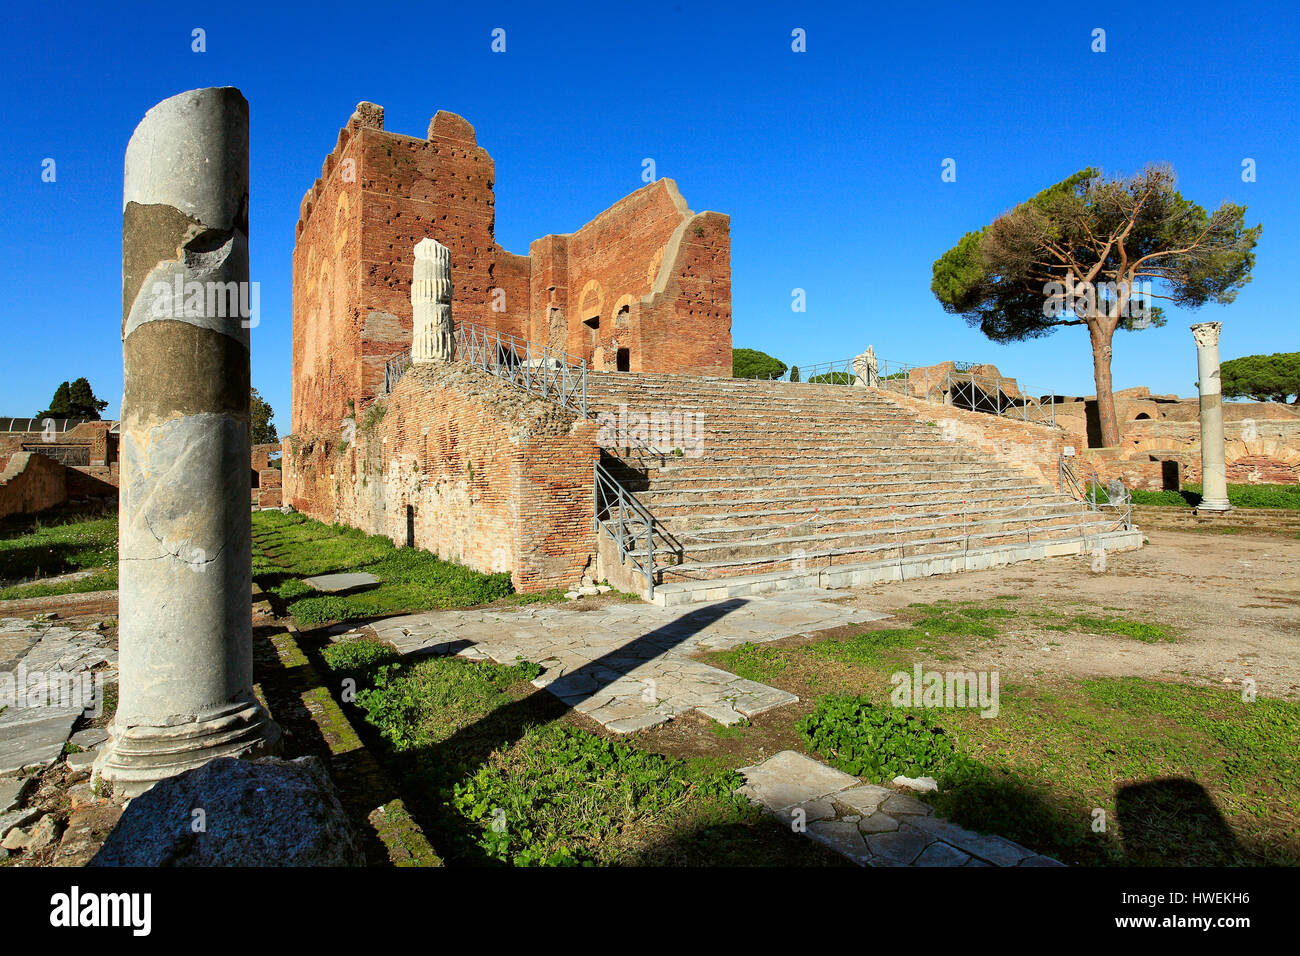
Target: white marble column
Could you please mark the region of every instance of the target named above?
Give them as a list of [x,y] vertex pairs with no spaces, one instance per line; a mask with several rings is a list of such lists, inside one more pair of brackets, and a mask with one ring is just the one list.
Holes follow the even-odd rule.
[[251,301],[248,255],[248,103],[237,88],[209,88],[180,93],[151,108],[133,133],[126,150],[123,222],[123,344],[124,390],[121,411],[119,539],[119,699],[108,743],[94,770],[130,796],[160,780],[220,757],[253,755],[275,749],[281,732],[253,695],[252,653],[249,410]]
[[453,288],[451,278],[449,250],[435,240],[426,237],[415,245],[411,295],[413,317],[412,340],[412,363],[423,364],[438,361],[449,362],[454,360],[455,350],[451,306]]
[[1225,512],[1232,509],[1227,494],[1225,452],[1225,443],[1218,344],[1221,324],[1216,321],[1191,325],[1197,348],[1200,407],[1202,477],[1202,500],[1197,510],[1212,512]]

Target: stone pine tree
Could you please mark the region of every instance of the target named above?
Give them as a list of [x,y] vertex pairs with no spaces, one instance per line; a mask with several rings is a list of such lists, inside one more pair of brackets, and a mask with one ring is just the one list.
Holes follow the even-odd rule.
[[759,350],[740,348],[733,350],[733,377],[756,379],[779,378],[787,372],[786,364],[772,356]]
[[1208,302],[1228,304],[1250,277],[1260,226],[1245,227],[1246,207],[1226,202],[1210,213],[1178,193],[1174,170],[1166,165],[1152,165],[1134,176],[1106,176],[1093,167],[1079,172],[997,217],[992,223],[965,236],[933,264],[932,291],[947,312],[957,314],[997,343],[1043,337],[1065,326],[1086,326],[1090,339],[1102,446],[1120,443],[1111,382],[1112,339],[1117,329],[1136,330],[1164,324],[1163,311],[1153,300],[1165,300],[1194,309]]
[[1226,361],[1221,364],[1222,393],[1225,397],[1234,398],[1248,397],[1254,400],[1296,404],[1300,404],[1300,352],[1245,356]]
[[279,441],[276,428],[272,420],[274,415],[273,409],[260,395],[256,388],[250,388],[250,411],[249,415],[250,441],[252,445],[275,443]]

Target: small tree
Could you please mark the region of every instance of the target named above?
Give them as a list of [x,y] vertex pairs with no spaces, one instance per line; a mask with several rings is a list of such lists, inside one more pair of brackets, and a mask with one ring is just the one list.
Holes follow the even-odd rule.
[[80,377],[71,383],[69,393],[70,417],[91,420],[100,420],[102,411],[107,407],[108,402],[96,397],[86,377]]
[[40,419],[47,418],[62,419],[71,418],[70,391],[70,384],[65,380],[57,388],[48,408],[44,411],[38,412],[34,417]]
[[799,382],[801,374],[798,366],[794,366],[790,367],[789,382]]
[[1210,302],[1229,304],[1250,277],[1260,226],[1245,227],[1245,207],[1226,202],[1210,214],[1178,193],[1172,167],[1154,164],[1135,176],[1104,178],[1097,169],[1085,169],[1004,213],[978,232],[970,232],[933,264],[932,291],[947,312],[960,315],[994,341],[1009,342],[1045,336],[1064,326],[1086,326],[1090,338],[1102,444],[1109,447],[1120,443],[1111,379],[1112,340],[1116,329],[1135,330],[1164,324],[1163,311],[1150,302],[1161,298],[1192,309]]
[[1224,361],[1221,366],[1221,382],[1224,396],[1229,398],[1248,397],[1258,401],[1268,401],[1284,403],[1300,404],[1300,352],[1247,356]]
[[733,377],[756,379],[778,378],[786,373],[787,367],[783,362],[759,350],[741,348],[733,350]]
[[272,421],[274,414],[272,407],[261,397],[256,388],[252,388],[250,395],[250,413],[249,417],[250,439],[250,444],[255,445],[274,443],[279,441],[276,428]]

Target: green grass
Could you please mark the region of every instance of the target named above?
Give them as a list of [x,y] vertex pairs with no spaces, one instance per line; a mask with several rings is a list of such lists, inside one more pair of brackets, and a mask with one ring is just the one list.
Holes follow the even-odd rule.
[[[997,718],[983,719],[976,709],[900,709],[890,718],[890,674],[918,663],[933,668],[946,657],[977,658],[980,646],[1001,639],[1021,624],[998,599],[987,602],[937,602],[913,605],[901,612],[908,625],[797,646],[743,646],[709,656],[720,667],[743,669],[802,695],[830,694],[800,726],[811,753],[881,783],[904,763],[940,779],[941,793],[924,796],[939,812],[972,829],[1000,834],[1069,863],[1089,865],[1300,865],[1300,763],[1295,748],[1300,736],[1300,704],[1272,698],[1243,702],[1239,691],[1131,678],[1082,680],[1062,677],[1001,680]],[[1117,635],[1149,643],[1177,639],[1172,628],[1115,614],[1082,614],[1061,607],[1023,611],[1028,627]],[[1094,810],[1106,813],[1106,832],[1093,830]],[[937,738],[953,742],[952,753],[928,747]],[[906,717],[920,713],[924,721],[912,727]]]
[[[391,663],[386,648],[361,640],[326,648],[324,658],[337,673],[358,678],[357,706],[381,741],[382,758],[397,777],[427,836],[448,863],[499,863],[519,866],[683,863],[782,862],[768,839],[785,836],[747,801],[732,794],[740,775],[713,760],[676,758],[652,753],[579,729],[566,719],[567,708],[526,683],[540,668],[524,661],[512,667],[451,657]],[[800,837],[790,836],[800,853],[814,852]]]
[[1067,626],[1071,629],[1093,633],[1109,633],[1132,638],[1147,643],[1172,642],[1177,639],[1175,634],[1169,629],[1145,622],[1115,617],[1099,617],[1084,615],[1077,615],[1070,619]]
[[[286,515],[278,511],[261,511],[253,514],[254,554],[253,578],[264,591],[279,598],[301,627],[309,629],[330,623],[358,620],[428,609],[470,607],[508,599],[515,605],[563,599],[560,591],[515,596],[508,573],[484,574],[441,559],[431,553],[411,548],[397,548],[390,539],[341,525],[327,525],[297,513]],[[320,595],[300,579],[316,575],[365,570],[380,580],[378,587],[346,595]]]
[[[18,582],[0,590],[0,600],[112,589],[117,587],[117,515],[87,517],[75,511],[5,522],[0,540],[0,579]],[[97,573],[79,580],[51,584],[43,583],[40,579],[91,569]]]
[[[1238,508],[1300,509],[1300,485],[1282,484],[1270,484],[1250,485],[1229,483],[1227,487],[1230,504]],[[1200,504],[1202,485],[1194,483],[1184,484],[1182,491],[1147,491],[1134,489],[1130,492],[1134,504],[1179,507],[1194,507]],[[1098,501],[1105,502],[1109,500],[1104,484],[1096,488]]]

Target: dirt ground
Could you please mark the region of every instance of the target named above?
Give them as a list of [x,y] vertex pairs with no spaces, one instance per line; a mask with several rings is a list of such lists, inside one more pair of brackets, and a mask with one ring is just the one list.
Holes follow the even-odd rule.
[[1259,696],[1300,699],[1300,539],[1242,533],[1229,536],[1155,529],[1147,533],[1148,543],[1140,550],[1105,555],[1105,571],[1094,572],[1092,556],[1058,558],[986,571],[932,577],[850,591],[843,600],[888,613],[915,602],[989,600],[1001,595],[1018,595],[1020,602],[1007,602],[1009,607],[1049,607],[1087,615],[1124,617],[1169,627],[1179,635],[1174,643],[1144,643],[1127,637],[1040,630],[1017,620],[1010,633],[967,663],[1015,674],[1050,673],[1073,676],[1137,676],[1221,685],[1255,679]]

